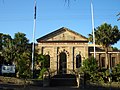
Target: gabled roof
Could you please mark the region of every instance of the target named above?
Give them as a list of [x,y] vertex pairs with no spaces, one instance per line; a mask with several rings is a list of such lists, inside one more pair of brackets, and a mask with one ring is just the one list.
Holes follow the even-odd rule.
[[[70,30],[70,29],[63,27],[37,39],[37,42],[41,42],[42,41],[43,42],[43,41],[88,41],[88,39],[84,36],[76,32],[74,32],[73,30]],[[65,32],[70,32],[72,34],[75,35],[75,36],[80,37],[82,38],[82,40],[69,40],[68,38],[67,40],[61,40],[59,39],[58,40],[56,39],[56,40],[54,40],[50,38],[53,38],[59,35],[65,33]],[[66,34],[65,34],[66,35]],[[69,36],[70,36],[70,35]],[[68,36],[67,36],[68,37]],[[72,36],[71,37],[72,37]],[[51,40],[50,39],[51,39]]]

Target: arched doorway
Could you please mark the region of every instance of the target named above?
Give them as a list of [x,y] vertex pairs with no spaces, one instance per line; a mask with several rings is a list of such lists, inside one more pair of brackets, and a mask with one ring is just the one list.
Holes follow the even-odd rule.
[[62,74],[66,74],[67,70],[67,56],[65,52],[61,52],[60,54],[59,65],[59,73]]

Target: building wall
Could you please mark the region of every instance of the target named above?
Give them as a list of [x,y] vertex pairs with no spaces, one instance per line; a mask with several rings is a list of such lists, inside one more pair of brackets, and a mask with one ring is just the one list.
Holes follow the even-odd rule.
[[41,53],[45,55],[49,55],[50,57],[50,69],[51,71],[55,71],[59,70],[59,63],[60,57],[60,53],[64,52],[66,54],[67,58],[67,73],[69,73],[69,70],[76,70],[76,57],[79,53],[81,56],[82,63],[84,59],[88,58],[88,44],[86,43],[38,43],[39,54],[40,53],[41,55]]
[[[105,52],[104,51],[102,52],[96,52],[96,60],[98,61],[98,65],[101,67],[103,67],[107,68],[109,63],[110,63],[110,67],[114,67],[116,65],[120,63],[120,52],[119,51],[115,52],[114,51],[112,52],[108,52],[108,59],[111,61],[107,62],[109,61],[106,61],[105,56]],[[88,55],[90,56],[88,57],[93,56],[93,52],[88,52],[91,53]]]
[[[77,67],[79,67],[78,63],[81,63],[81,65],[83,64],[83,60],[91,56],[93,56],[93,44],[89,44],[87,38],[69,29],[63,27],[44,36],[38,39],[37,38],[38,43],[38,47],[39,51],[40,54],[49,55],[50,57],[50,70],[53,71],[59,71],[62,66],[61,62],[60,62],[62,55],[61,57],[61,53],[66,56],[66,61],[63,62],[66,63],[65,70],[67,67],[67,73],[69,73],[69,70],[77,70],[76,66]],[[98,65],[101,67],[108,67],[108,61],[105,61],[105,51],[103,47],[99,45],[96,45],[96,58],[98,61]],[[111,50],[113,49],[111,48],[109,48],[109,57],[108,59],[110,60],[111,66],[115,66],[116,64],[120,63],[120,51],[115,52]],[[79,62],[77,61],[78,59],[79,61]]]
[[[55,71],[59,71],[59,67],[60,53],[64,52],[66,54],[67,60],[67,73],[69,73],[69,70],[75,70],[75,71],[77,70],[76,65],[76,56],[79,55],[81,56],[81,64],[82,66],[83,60],[84,60],[89,57],[92,56],[93,56],[93,52],[90,52],[89,50],[88,43],[83,42],[85,43],[83,43],[79,42],[81,43],[76,42],[78,43],[55,43],[51,42],[53,43],[38,43],[39,54],[40,53],[41,55],[41,53],[45,55],[49,55],[50,57],[50,70],[54,72]],[[105,61],[105,52],[103,51],[99,52],[101,51],[97,52],[96,50],[96,59],[98,62],[99,67],[103,67],[107,68],[108,67],[108,63],[110,63],[107,61]],[[110,62],[111,67],[113,67],[118,64],[120,63],[120,52],[118,51],[119,52],[114,52],[110,51],[108,55],[109,56],[108,60],[109,58]]]

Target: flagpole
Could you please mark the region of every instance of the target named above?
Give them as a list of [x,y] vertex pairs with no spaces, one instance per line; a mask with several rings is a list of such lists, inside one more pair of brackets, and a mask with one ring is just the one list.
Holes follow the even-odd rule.
[[35,46],[35,37],[36,25],[36,0],[34,0],[34,21],[33,30],[32,43],[32,68],[31,66],[32,73],[33,79],[34,77],[34,58]]
[[91,10],[92,22],[92,27],[93,35],[93,39],[94,51],[94,59],[96,57],[95,54],[96,50],[95,52],[95,39],[94,26],[94,17],[93,12],[94,14],[93,9],[93,7],[92,0],[91,1]]

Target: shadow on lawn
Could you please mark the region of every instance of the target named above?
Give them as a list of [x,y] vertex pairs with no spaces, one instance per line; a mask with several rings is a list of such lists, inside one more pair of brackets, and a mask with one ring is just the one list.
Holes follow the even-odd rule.
[[92,84],[88,83],[90,84],[82,85],[80,86],[81,90],[83,88],[86,90],[120,90],[120,84],[116,83],[110,83],[112,84],[108,83],[103,84],[105,85],[90,83]]
[[[64,89],[65,90],[120,90],[120,83],[111,83],[113,84],[108,83],[103,85],[100,84],[88,83],[84,85],[85,84],[80,85],[80,88],[77,88],[77,85],[76,87],[66,86],[68,87],[64,86],[60,86],[50,87],[52,86],[43,87],[43,85],[42,81],[37,80],[33,80],[33,84],[21,85],[17,85],[9,83],[7,84],[2,84],[1,82],[0,86],[0,90],[17,90],[17,88],[20,89],[20,88],[26,90],[28,90],[28,88],[31,90],[33,89],[31,89],[31,87],[35,89],[32,90],[62,90]],[[24,89],[25,88],[27,89]]]

